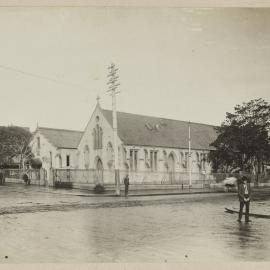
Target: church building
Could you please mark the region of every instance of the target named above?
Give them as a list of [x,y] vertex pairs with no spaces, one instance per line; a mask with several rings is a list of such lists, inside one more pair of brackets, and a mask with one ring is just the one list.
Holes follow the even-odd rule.
[[39,158],[42,163],[42,167],[47,171],[48,176],[51,168],[74,168],[77,160],[76,159],[77,147],[83,133],[79,131],[60,129],[49,128],[45,127],[37,127],[37,128],[33,135],[30,145],[32,152],[36,158]]
[[[171,183],[188,180],[189,166],[188,148],[189,126],[188,122],[121,112],[117,112],[118,132],[117,142],[119,157],[120,181],[128,172],[131,183]],[[52,168],[57,169],[64,168],[76,172],[76,177],[72,177],[74,182],[109,184],[114,184],[114,167],[113,122],[112,111],[103,109],[98,102],[84,131],[75,131],[44,128],[38,128],[32,141],[32,148],[35,155],[40,157],[46,169]],[[208,161],[208,153],[215,148],[210,146],[217,136],[214,126],[190,122],[191,144],[191,169],[193,180],[198,180],[205,175],[211,173],[211,165]]]
[[[160,182],[165,175],[167,181],[172,181],[177,180],[177,176],[180,175],[187,178],[189,170],[188,157],[188,122],[134,114],[121,112],[117,112],[118,132],[117,142],[118,146],[120,175],[122,179],[127,172],[132,182],[145,183],[147,179],[151,182],[155,181]],[[78,168],[83,169],[94,169],[98,171],[110,171],[114,169],[113,128],[112,110],[103,110],[98,103],[78,144]],[[191,143],[191,170],[193,175],[206,174],[211,172],[211,166],[208,160],[208,155],[210,150],[215,150],[209,145],[216,139],[216,132],[213,126],[204,124],[190,123]],[[98,174],[100,178],[97,182],[110,182],[115,179],[106,179],[106,175]],[[110,173],[110,178],[113,178]]]

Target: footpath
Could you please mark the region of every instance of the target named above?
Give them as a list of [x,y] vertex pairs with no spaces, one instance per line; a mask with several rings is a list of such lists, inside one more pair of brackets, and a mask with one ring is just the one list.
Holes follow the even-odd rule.
[[[140,189],[131,187],[128,193],[128,197],[134,197],[155,196],[170,195],[193,194],[221,193],[235,193],[238,191],[235,189],[227,190],[221,185],[218,186],[207,187],[201,188],[192,188],[187,187],[183,188],[177,186],[173,189],[169,189],[167,190],[163,188],[161,189]],[[27,186],[29,185],[21,184],[11,183],[7,183],[3,186],[21,189],[26,189],[24,190],[30,189],[34,192],[35,191],[40,191],[53,194],[67,195],[85,197],[117,197],[115,190],[111,188],[100,194],[94,193],[93,190],[82,189],[72,188],[62,188],[48,187],[33,185]],[[270,191],[270,186],[261,185],[263,186],[252,187],[252,191],[257,193],[258,192],[266,192]],[[121,193],[120,197],[124,197],[124,187],[121,186]]]
[[[4,215],[54,211],[68,211],[81,209],[100,208],[130,207],[137,206],[144,206],[166,204],[172,204],[187,203],[197,201],[210,201],[215,198],[231,197],[233,200],[237,200],[237,196],[236,192],[225,192],[221,190],[209,189],[198,189],[178,190],[173,193],[166,193],[163,189],[162,193],[157,193],[157,190],[151,192],[148,189],[146,194],[142,191],[132,191],[126,199],[122,191],[120,197],[116,196],[114,192],[107,194],[95,194],[87,190],[65,189],[58,189],[40,186],[15,184],[10,184],[0,185],[0,216]],[[252,200],[264,200],[270,198],[270,188],[268,187],[253,188],[253,196]]]
[[[191,194],[196,194],[219,193],[236,193],[237,191],[235,188],[230,190],[225,189],[221,184],[217,186],[198,188],[199,187],[191,188],[187,187],[183,188],[176,186],[173,190],[172,188],[168,189],[163,189],[165,188],[159,189],[158,188],[152,189],[141,189],[135,188],[131,186],[128,193],[128,197],[133,197],[156,196],[178,195]],[[49,188],[49,191],[55,194],[62,194],[79,196],[86,197],[118,197],[114,189],[112,188],[108,190],[101,194],[97,194],[92,191],[93,190],[71,188],[69,189],[57,188]],[[252,191],[255,192],[266,191],[270,191],[270,186],[260,186],[258,187],[252,187]],[[124,197],[124,187],[121,186],[121,197]]]
[[[170,195],[191,194],[213,193],[218,193],[223,192],[225,191],[221,189],[201,188],[191,188],[181,189],[179,188],[174,190],[156,189],[141,190],[135,189],[137,190],[130,189],[128,195],[128,197],[134,197],[153,196]],[[107,191],[102,194],[96,194],[92,191],[91,190],[69,189],[54,189],[50,192],[64,194],[62,193],[73,195],[82,196],[86,196],[86,197],[90,196],[101,197],[99,196],[110,197],[119,197],[115,195],[117,193],[113,190],[111,190]],[[124,195],[124,191],[125,190],[121,189],[121,195],[119,196],[123,197]]]

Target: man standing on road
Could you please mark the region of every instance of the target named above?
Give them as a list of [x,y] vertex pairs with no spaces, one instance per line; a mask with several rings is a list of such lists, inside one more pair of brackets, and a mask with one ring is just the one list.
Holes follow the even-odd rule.
[[243,211],[244,205],[245,207],[245,221],[246,223],[250,222],[249,217],[249,216],[250,196],[251,192],[250,184],[247,177],[243,175],[240,172],[240,176],[238,180],[238,194],[240,205],[239,215],[238,222],[241,222]]
[[128,174],[127,174],[124,179],[125,191],[125,197],[129,196],[128,195],[129,183],[129,179]]
[[2,168],[0,168],[0,184],[1,186],[4,182],[4,170],[3,172]]

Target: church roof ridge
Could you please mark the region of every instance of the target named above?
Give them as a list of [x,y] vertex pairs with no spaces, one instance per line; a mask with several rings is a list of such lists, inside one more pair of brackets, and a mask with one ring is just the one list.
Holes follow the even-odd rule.
[[[131,113],[129,112],[117,111],[117,113],[126,114],[142,117],[146,117],[156,119],[162,120],[166,120],[180,122],[188,124],[190,122],[190,124],[203,125],[213,127],[218,127],[218,125],[202,123],[198,122],[189,121],[176,119],[169,118],[157,116],[153,116],[144,114]],[[106,109],[101,108],[101,110],[105,111],[112,112],[112,110]]]
[[[158,147],[177,148],[188,148],[188,125],[189,121],[185,121],[165,118],[135,114],[117,111],[118,133],[119,138],[127,145],[132,145]],[[195,149],[210,150],[214,149],[210,144],[217,138],[216,126],[212,125],[192,122],[190,122],[191,136],[191,148]],[[110,110],[102,109],[103,115],[112,127],[112,111]]]
[[42,129],[53,130],[63,131],[70,132],[74,132],[83,133],[83,131],[75,130],[68,129],[56,128],[43,127],[39,126],[38,129]]

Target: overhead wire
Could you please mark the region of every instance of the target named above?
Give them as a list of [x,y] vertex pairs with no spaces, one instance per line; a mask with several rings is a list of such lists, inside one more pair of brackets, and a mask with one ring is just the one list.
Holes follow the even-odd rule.
[[[27,71],[16,68],[13,67],[0,64],[0,68],[3,69],[11,71],[24,75],[40,79],[45,80],[59,84],[68,85],[78,87],[82,87],[86,89],[90,89],[85,85],[77,83],[69,82],[61,80],[44,75],[42,75]],[[95,91],[100,95],[107,95],[107,90],[101,92],[99,91]]]

